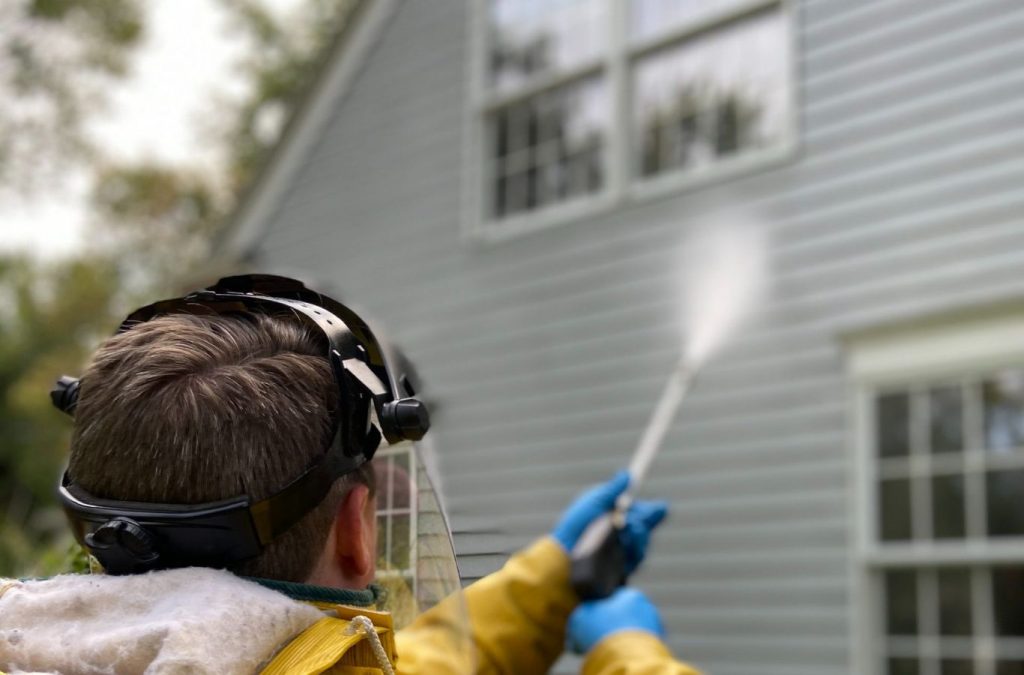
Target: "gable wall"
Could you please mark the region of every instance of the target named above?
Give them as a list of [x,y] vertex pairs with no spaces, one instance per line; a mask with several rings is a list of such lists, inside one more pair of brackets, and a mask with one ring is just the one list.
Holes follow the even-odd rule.
[[576,491],[625,464],[676,356],[677,250],[683,232],[726,201],[760,213],[771,233],[775,286],[764,315],[705,372],[659,458],[645,492],[672,498],[673,511],[638,582],[662,606],[676,652],[719,675],[821,675],[850,672],[848,405],[839,337],[843,332],[919,313],[942,311],[1024,293],[1024,96],[1024,5],[1014,0],[803,1],[799,13],[801,132],[799,157],[786,164],[701,190],[680,193],[485,247],[460,238],[467,46],[465,4],[454,0],[407,0],[401,4],[342,102],[294,177],[257,252],[265,266],[326,280],[343,296],[382,322],[411,355],[442,407],[435,429],[463,571],[471,579],[497,569],[508,552],[543,533]]

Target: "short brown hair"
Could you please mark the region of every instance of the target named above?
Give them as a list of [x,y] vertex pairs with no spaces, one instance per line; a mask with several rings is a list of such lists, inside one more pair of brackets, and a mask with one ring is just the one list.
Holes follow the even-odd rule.
[[[83,377],[68,469],[71,480],[98,497],[130,501],[188,504],[219,500],[244,494],[255,500],[265,499],[302,473],[326,448],[331,440],[332,420],[339,396],[324,349],[306,328],[283,319],[261,315],[199,316],[181,314],[159,317],[106,340],[95,353]],[[338,480],[324,501],[268,546],[259,556],[232,567],[237,573],[289,581],[306,581],[320,556],[340,501],[356,481],[373,486],[373,473],[368,466]]]

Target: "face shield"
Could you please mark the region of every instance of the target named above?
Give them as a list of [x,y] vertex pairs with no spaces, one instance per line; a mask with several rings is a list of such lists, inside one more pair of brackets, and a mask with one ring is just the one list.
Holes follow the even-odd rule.
[[[417,442],[407,441],[380,448],[373,461],[376,478],[377,575],[375,583],[382,592],[380,609],[391,612],[398,634],[399,658],[412,658],[420,662],[442,652],[447,656],[445,662],[432,667],[429,671],[470,675],[474,670],[474,655],[467,610],[462,594],[462,585],[442,496],[437,487],[433,446],[427,438]],[[430,654],[418,654],[420,639],[431,643]],[[403,633],[413,634],[416,639],[403,641]]]

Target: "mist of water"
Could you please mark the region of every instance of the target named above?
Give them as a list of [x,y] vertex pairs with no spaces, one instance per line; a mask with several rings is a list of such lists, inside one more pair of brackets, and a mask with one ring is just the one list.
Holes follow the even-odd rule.
[[683,249],[683,289],[685,329],[684,360],[689,367],[697,369],[716,353],[741,326],[746,318],[755,311],[766,296],[769,281],[767,247],[768,243],[764,225],[749,215],[734,215],[706,222],[690,232]]

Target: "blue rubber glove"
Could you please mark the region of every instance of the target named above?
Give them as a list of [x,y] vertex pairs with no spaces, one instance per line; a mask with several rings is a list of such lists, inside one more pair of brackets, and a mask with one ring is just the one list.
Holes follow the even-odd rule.
[[[620,470],[611,480],[587,490],[576,499],[563,514],[551,535],[570,553],[583,533],[592,522],[613,509],[618,498],[629,486],[629,472]],[[626,553],[627,573],[632,573],[643,559],[649,543],[652,530],[666,517],[668,504],[661,501],[635,501],[627,514],[624,528],[620,531],[620,538]]]
[[636,630],[645,631],[664,639],[665,634],[657,608],[641,591],[631,587],[622,587],[606,599],[582,603],[570,616],[567,628],[567,639],[569,647],[577,653],[584,654],[588,652],[603,639],[614,633],[626,630]]
[[627,514],[624,527],[619,534],[626,556],[626,569],[627,575],[631,574],[639,567],[645,556],[649,544],[652,531],[664,520],[668,512],[668,503],[663,501],[634,501]]

